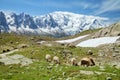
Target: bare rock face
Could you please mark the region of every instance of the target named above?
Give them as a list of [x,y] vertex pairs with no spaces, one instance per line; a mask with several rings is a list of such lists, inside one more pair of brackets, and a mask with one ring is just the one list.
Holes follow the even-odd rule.
[[116,23],[106,28],[101,29],[101,30],[96,33],[95,32],[94,38],[100,37],[111,36],[120,36],[120,22],[118,23]]

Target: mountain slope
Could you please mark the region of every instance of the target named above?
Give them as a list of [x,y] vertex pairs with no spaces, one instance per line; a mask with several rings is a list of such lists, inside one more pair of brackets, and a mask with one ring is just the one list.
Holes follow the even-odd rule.
[[120,22],[113,24],[106,28],[104,28],[95,33],[96,34],[92,37],[98,37],[111,36],[120,36]]
[[[108,19],[94,16],[89,16],[77,14],[72,13],[68,12],[62,12],[58,11],[60,12],[54,12],[46,15],[38,16],[31,16],[27,14],[23,13],[22,13],[18,15],[14,13],[10,13],[8,14],[4,12],[0,12],[0,31],[9,32],[14,32],[19,34],[23,33],[21,34],[32,34],[43,35],[47,35],[51,36],[60,37],[64,36],[73,35],[85,30],[92,29],[94,29],[104,27],[108,24],[106,22],[107,20]],[[4,30],[3,28],[4,26]]]

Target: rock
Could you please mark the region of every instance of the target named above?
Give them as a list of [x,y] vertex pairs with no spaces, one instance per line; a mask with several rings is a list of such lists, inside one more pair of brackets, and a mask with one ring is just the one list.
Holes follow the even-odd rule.
[[113,52],[118,53],[119,53],[120,50],[117,50],[117,49]]
[[7,51],[5,50],[2,51],[3,53]]
[[120,53],[113,53],[112,56],[115,57],[119,57],[120,55]]
[[66,72],[64,72],[62,73],[63,77],[66,75]]
[[30,45],[24,44],[20,44],[19,43],[18,48],[25,48],[29,46]]
[[10,69],[11,69],[14,67],[12,66],[7,67]]
[[107,77],[106,80],[112,80],[112,78],[111,77]]
[[13,41],[9,42],[12,44],[13,44]]
[[5,65],[4,62],[0,62],[0,65]]
[[53,66],[47,66],[47,69],[52,69]]
[[32,63],[33,63],[31,59],[28,58],[23,56],[23,55],[16,54],[14,55],[5,57],[1,59],[0,60],[2,62],[6,65],[15,64],[21,64],[21,66],[26,66]]
[[9,49],[5,50],[8,52],[11,50]]

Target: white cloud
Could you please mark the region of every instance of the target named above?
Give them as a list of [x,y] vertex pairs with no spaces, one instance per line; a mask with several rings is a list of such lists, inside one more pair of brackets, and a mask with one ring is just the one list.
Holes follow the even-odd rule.
[[84,9],[89,9],[87,8],[91,9],[99,7],[99,5],[98,4],[90,3],[83,1],[76,1],[72,0],[74,1],[68,1],[67,4],[65,0],[65,2],[57,1],[48,0],[46,1],[41,1],[40,3],[36,2],[31,2],[33,1],[25,0],[27,1],[23,1],[28,5],[39,7],[43,6],[48,7],[52,7],[63,8],[67,8],[80,7]]
[[120,0],[104,0],[100,6],[99,5],[100,8],[96,11],[95,12],[96,16],[97,15],[107,12],[112,11],[120,10]]
[[91,3],[85,2],[73,2],[72,5],[82,7],[83,9],[87,9],[90,8],[91,9],[99,7],[99,6],[100,5]]
[[67,5],[64,3],[56,1],[52,1],[48,0],[47,1],[43,1],[40,3],[36,2],[24,1],[27,5],[29,5],[39,7],[43,6],[44,7],[53,7],[56,8],[54,7],[61,8],[71,8],[72,6],[71,5]]

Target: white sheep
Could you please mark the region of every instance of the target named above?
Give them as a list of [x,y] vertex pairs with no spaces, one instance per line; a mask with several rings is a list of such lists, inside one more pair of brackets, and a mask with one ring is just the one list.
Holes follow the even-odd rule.
[[51,55],[50,54],[46,54],[45,59],[48,61],[46,62],[51,62]]
[[53,60],[56,64],[60,64],[60,61],[58,56],[54,56],[53,59]]
[[77,66],[77,59],[75,58],[71,58],[70,61],[71,65]]
[[93,53],[92,50],[88,50],[87,54],[90,55],[94,54]]

